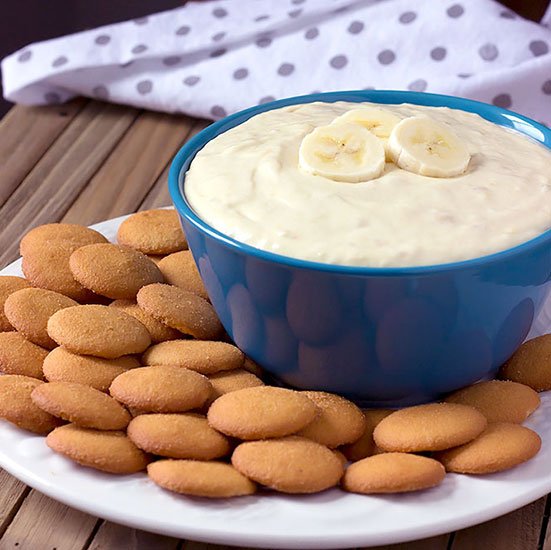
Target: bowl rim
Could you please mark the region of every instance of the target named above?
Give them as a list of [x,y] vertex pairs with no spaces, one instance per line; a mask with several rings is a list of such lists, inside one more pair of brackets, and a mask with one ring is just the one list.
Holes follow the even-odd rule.
[[551,149],[551,129],[527,117],[506,109],[474,100],[441,94],[393,90],[351,90],[310,94],[282,99],[250,107],[218,120],[195,135],[180,148],[171,163],[168,180],[169,191],[176,210],[199,231],[236,252],[254,257],[265,262],[296,268],[332,273],[365,276],[389,276],[418,275],[475,268],[492,263],[507,260],[520,254],[527,253],[547,242],[551,245],[551,228],[529,240],[502,251],[470,259],[446,263],[415,266],[400,266],[378,267],[332,264],[300,259],[260,249],[237,240],[212,227],[195,212],[185,197],[185,173],[196,154],[214,137],[238,125],[257,114],[289,105],[315,102],[366,101],[382,104],[395,104],[408,103],[427,106],[446,107],[474,113],[498,125],[511,128]]

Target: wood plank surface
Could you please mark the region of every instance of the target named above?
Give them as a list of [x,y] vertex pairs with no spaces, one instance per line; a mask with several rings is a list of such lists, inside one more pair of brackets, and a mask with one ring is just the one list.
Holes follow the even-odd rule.
[[38,225],[60,220],[107,158],[138,116],[138,110],[101,103],[92,102],[76,116],[63,134],[40,160],[0,210],[0,266],[12,261],[18,256],[18,241],[25,232]]
[[106,521],[104,521],[95,535],[90,544],[88,550],[111,550],[115,549],[134,550],[177,550],[180,545],[179,539],[155,534],[126,527]]
[[[167,182],[169,164],[177,149],[189,138],[208,125],[207,121],[148,112],[92,101],[78,100],[67,105],[41,108],[15,107],[0,124],[0,267],[11,261],[18,255],[18,241],[24,232],[37,225],[54,221],[62,221],[89,224],[140,209],[154,208],[170,204]],[[153,534],[108,522],[70,508],[32,490],[0,469],[0,549],[37,550],[226,550],[231,547],[180,540]],[[551,550],[551,533],[548,527],[549,503],[542,499],[527,507],[492,521],[456,533],[403,544],[380,546],[378,550]]]
[[3,470],[0,470],[0,537],[2,536],[11,522],[22,502],[31,490],[27,486]]
[[425,539],[398,544],[372,547],[372,550],[447,550],[450,540],[450,535],[440,535],[442,536],[433,537]]
[[86,100],[78,99],[67,104],[53,107],[32,107],[18,106],[13,108],[0,122],[0,134],[2,138],[0,149],[0,205],[2,205],[57,138],[86,104]]
[[144,112],[138,118],[121,141],[64,216],[62,221],[72,223],[79,223],[87,225],[135,211],[141,203],[149,190],[170,161],[191,130],[193,123],[189,117],[178,117],[149,112]]
[[85,548],[89,539],[98,520],[92,516],[68,507],[49,498],[33,490],[23,502],[13,520],[0,540],[0,550],[14,549],[16,547],[21,550],[79,550]]
[[535,502],[518,510],[488,522],[466,529],[457,532],[450,550],[538,550],[541,529],[545,506],[545,498],[541,498]]
[[540,544],[542,550],[551,550],[551,527],[550,523],[551,503],[551,495],[548,495],[546,499],[546,505],[542,524],[542,528],[540,538]]
[[[171,205],[171,200],[168,188],[168,175],[170,166],[169,162],[149,191],[137,210],[142,210]],[[210,124],[210,121],[202,120],[197,120],[192,123],[192,126],[186,140],[187,141]]]

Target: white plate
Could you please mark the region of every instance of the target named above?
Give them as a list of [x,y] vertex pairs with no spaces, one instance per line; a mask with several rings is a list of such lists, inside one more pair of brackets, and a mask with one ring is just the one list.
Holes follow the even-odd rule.
[[[551,491],[551,393],[542,396],[542,406],[526,424],[543,436],[542,451],[531,461],[508,472],[480,477],[449,474],[441,486],[424,492],[395,496],[361,496],[334,490],[311,496],[260,495],[220,501],[183,497],[162,490],[149,481],[145,475],[119,476],[104,474],[81,467],[51,452],[45,444],[44,438],[19,430],[5,422],[0,422],[0,465],[13,475],[32,487],[65,504],[112,521],[163,534],[207,542],[263,548],[332,548],[361,547],[402,542],[436,535],[467,527],[502,515],[531,502]],[[551,301],[549,299],[530,336],[551,331]],[[93,226],[112,240],[122,217]],[[21,274],[19,261],[2,270],[2,274]]]

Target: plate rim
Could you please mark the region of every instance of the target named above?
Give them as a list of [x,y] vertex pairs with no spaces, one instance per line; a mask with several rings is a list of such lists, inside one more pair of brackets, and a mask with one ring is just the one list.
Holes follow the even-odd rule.
[[[271,535],[267,541],[258,541],[262,534],[240,533],[215,529],[206,534],[204,529],[186,526],[184,530],[180,531],[168,525],[156,525],[148,520],[133,518],[123,511],[105,514],[95,508],[94,504],[88,504],[83,500],[79,500],[76,490],[74,495],[64,488],[51,490],[52,485],[23,468],[19,468],[13,460],[7,459],[0,449],[0,466],[13,476],[32,488],[61,503],[104,520],[163,535],[200,542],[233,546],[247,546],[255,548],[321,550],[333,550],[405,543],[434,537],[477,525],[505,515],[535,501],[551,492],[551,478],[547,483],[544,490],[541,486],[491,509],[485,514],[471,513],[434,530],[428,527],[410,528],[399,531],[398,538],[389,533],[373,538],[367,542],[361,535],[355,535],[348,539],[342,540],[342,534],[328,535],[324,534],[322,541],[310,535]],[[473,521],[473,515],[477,515],[476,521]],[[459,474],[447,474],[453,476]]]

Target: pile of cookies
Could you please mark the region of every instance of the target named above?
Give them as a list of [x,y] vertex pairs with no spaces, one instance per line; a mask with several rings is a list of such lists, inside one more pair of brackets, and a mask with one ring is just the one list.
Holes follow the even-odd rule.
[[46,436],[49,448],[84,466],[115,474],[129,474],[145,470],[156,485],[183,494],[216,498],[253,494],[259,486],[286,493],[314,493],[339,485],[345,490],[362,494],[407,492],[439,485],[447,472],[483,474],[505,470],[532,458],[542,445],[538,434],[520,424],[541,404],[537,391],[551,390],[551,334],[525,343],[501,370],[502,380],[482,382],[455,392],[442,402],[398,410],[363,410],[340,396],[318,391],[299,391],[264,385],[260,368],[229,341],[211,305],[174,210],[152,210],[134,214],[122,222],[114,245],[93,229],[71,224],[51,224],[34,228],[21,241],[22,266],[25,278],[6,276],[0,278],[0,417],[26,430]]

